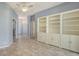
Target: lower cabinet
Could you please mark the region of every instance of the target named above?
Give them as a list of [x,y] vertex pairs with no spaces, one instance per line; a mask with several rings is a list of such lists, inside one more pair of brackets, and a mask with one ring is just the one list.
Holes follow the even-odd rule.
[[37,36],[38,38],[37,39],[38,41],[46,43],[46,42],[48,38],[47,34],[45,33],[38,33]]
[[53,41],[53,45],[56,46],[58,46],[59,48],[60,44],[60,35],[58,34],[54,34],[52,37]]
[[37,34],[38,38],[37,40],[41,42],[44,42],[46,38],[46,34],[44,33],[39,33]]
[[46,43],[53,45],[54,39],[53,40],[53,35],[52,34],[48,34],[48,38]]
[[49,34],[48,36],[47,43],[52,45],[57,46],[59,47],[60,45],[60,35],[58,34]]
[[52,45],[63,48],[71,50],[77,52],[79,52],[79,36],[71,35],[62,35],[61,38],[59,34],[52,34],[42,33],[38,33],[38,38],[37,39],[38,41],[46,43]]
[[71,49],[70,48],[70,36],[68,35],[62,35],[61,38],[61,48]]
[[63,48],[71,50],[77,52],[79,52],[79,36],[71,35],[63,35],[61,39],[61,48]]
[[58,46],[59,48],[60,44],[60,35],[58,34],[49,34],[43,33],[39,33],[38,35],[38,39],[37,40],[51,45]]
[[72,51],[79,52],[79,36],[71,36],[71,48],[70,48]]

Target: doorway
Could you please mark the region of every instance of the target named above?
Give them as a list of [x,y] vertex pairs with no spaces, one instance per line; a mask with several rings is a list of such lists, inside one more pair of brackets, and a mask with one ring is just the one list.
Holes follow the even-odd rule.
[[16,35],[16,22],[14,18],[13,20],[13,40],[15,43]]
[[36,31],[35,20],[35,15],[31,16],[31,23],[30,28],[31,26],[31,32],[30,30],[31,34],[31,38],[33,39],[36,39],[36,33],[35,29]]

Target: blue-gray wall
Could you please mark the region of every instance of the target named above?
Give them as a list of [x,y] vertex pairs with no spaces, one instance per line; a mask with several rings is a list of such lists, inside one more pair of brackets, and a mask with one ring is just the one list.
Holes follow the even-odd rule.
[[[39,12],[33,15],[35,15],[36,28],[36,32],[37,30],[37,19],[42,16],[48,16],[49,15],[58,13],[68,11],[68,10],[79,9],[79,2],[67,2],[63,3],[57,6],[44,10]],[[32,16],[31,14],[30,18]],[[28,19],[31,20],[31,18]],[[30,28],[31,30],[31,27]],[[30,32],[31,32],[31,31],[30,30]]]
[[2,3],[1,1],[0,6],[0,48],[3,47],[5,47],[11,44],[13,40],[13,36],[12,25],[12,19],[17,17],[15,17],[16,15],[14,14],[16,14],[6,3]]
[[79,9],[79,2],[67,2],[63,3],[57,6],[50,8],[46,10],[44,10],[35,14],[36,16],[36,18],[41,16],[45,16],[53,14],[62,12],[75,9]]

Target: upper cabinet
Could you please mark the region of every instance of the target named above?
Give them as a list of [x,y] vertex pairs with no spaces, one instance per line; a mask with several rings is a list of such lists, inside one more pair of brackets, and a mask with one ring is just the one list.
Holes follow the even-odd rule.
[[62,23],[64,24],[62,24],[63,28],[62,26],[63,32],[63,34],[75,35],[79,35],[79,11],[75,11],[75,12],[64,13],[63,16],[62,20],[63,19]]
[[48,18],[44,17],[40,17],[39,20],[39,32],[43,32],[46,33],[46,19]]
[[49,16],[48,19],[48,24],[49,28],[48,26],[49,31],[47,32],[52,33],[58,33],[56,34],[60,33],[60,15],[55,15],[53,16]]

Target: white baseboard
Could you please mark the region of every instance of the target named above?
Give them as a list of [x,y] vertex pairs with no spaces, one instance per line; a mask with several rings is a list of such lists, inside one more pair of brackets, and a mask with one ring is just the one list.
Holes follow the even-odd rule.
[[6,44],[0,46],[0,49],[3,49],[12,45],[13,41],[12,39],[11,41],[10,41]]

